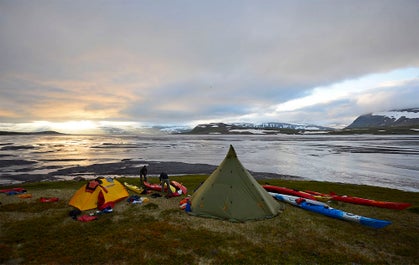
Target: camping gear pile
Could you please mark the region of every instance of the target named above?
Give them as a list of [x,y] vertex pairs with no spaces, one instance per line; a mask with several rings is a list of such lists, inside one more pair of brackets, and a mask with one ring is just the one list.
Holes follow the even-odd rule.
[[[169,197],[176,197],[187,194],[187,188],[183,185],[180,183],[176,181],[170,181],[170,187],[171,193]],[[161,192],[162,190],[162,188],[160,184],[152,184],[146,181],[144,181],[143,184],[147,190],[151,190]],[[167,192],[168,187],[166,186],[168,185],[164,185],[164,192]]]
[[20,198],[24,199],[28,198],[32,198],[32,194],[29,193],[28,194],[26,189],[19,187],[15,187],[17,188],[4,189],[0,190],[0,193],[3,193],[9,196],[13,196],[14,195]]
[[[5,189],[0,190],[0,193],[3,193],[9,196],[16,196],[19,198],[23,199],[27,199],[32,198],[32,194],[29,193],[28,194],[26,189],[21,187],[17,187],[13,188]],[[58,202],[59,200],[59,198],[55,197],[41,197],[40,199],[39,197],[39,202],[45,203],[50,202]]]
[[127,199],[127,201],[128,203],[133,204],[141,204],[149,202],[149,199],[146,197],[141,197],[137,195],[133,195],[131,196]]
[[[89,222],[95,220],[97,220],[99,215],[113,212],[113,209],[116,203],[126,199],[127,203],[132,204],[143,204],[149,202],[149,198],[139,196],[139,194],[148,195],[150,187],[157,191],[161,191],[161,186],[157,184],[151,184],[145,185],[146,188],[136,186],[125,182],[123,186],[118,180],[110,178],[99,177],[90,181],[84,185],[78,190],[76,192],[70,200],[68,204],[76,208],[69,213],[69,214],[73,219],[84,222]],[[171,187],[174,189],[173,196],[179,196],[188,190],[178,182],[173,181]],[[137,194],[129,197],[127,189]],[[97,210],[88,214],[83,214],[83,211],[95,210]],[[160,197],[162,195],[156,196],[150,195],[153,197]]]

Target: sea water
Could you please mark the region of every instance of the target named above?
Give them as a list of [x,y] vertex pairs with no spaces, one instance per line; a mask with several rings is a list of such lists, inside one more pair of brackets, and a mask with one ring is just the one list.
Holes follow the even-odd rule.
[[292,175],[314,180],[370,185],[419,192],[419,136],[403,135],[385,135],[381,136],[369,135],[332,136],[324,135],[217,135],[143,135],[139,136],[103,135],[23,135],[19,136],[0,136],[0,183],[7,183],[6,176],[16,174],[46,174],[61,168],[113,162],[118,162],[124,159],[154,161],[168,161],[217,165],[224,159],[230,145],[233,145],[242,164],[249,170],[257,172],[265,172]]

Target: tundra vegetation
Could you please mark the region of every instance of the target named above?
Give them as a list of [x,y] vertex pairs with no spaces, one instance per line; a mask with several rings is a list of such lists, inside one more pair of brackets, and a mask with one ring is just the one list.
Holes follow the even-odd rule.
[[[337,193],[379,200],[409,202],[413,204],[411,208],[400,211],[336,202],[328,203],[333,207],[357,214],[392,221],[391,225],[382,229],[374,229],[357,224],[330,218],[287,205],[282,213],[275,218],[258,221],[239,223],[190,216],[179,208],[179,202],[183,196],[169,199],[163,197],[150,199],[149,203],[139,204],[130,204],[125,201],[117,203],[112,213],[100,215],[98,220],[86,223],[75,221],[69,217],[69,213],[73,208],[67,204],[74,192],[85,183],[69,181],[29,183],[18,185],[27,189],[33,198],[23,199],[14,196],[0,195],[0,264],[224,264],[416,264],[419,259],[419,194],[384,188],[324,182],[266,179],[259,182],[302,190],[308,189],[326,193],[333,191]],[[172,179],[183,183],[191,193],[208,176],[200,175],[175,176]],[[39,197],[59,197],[59,202],[41,203]],[[138,179],[121,177],[119,181],[138,185]],[[157,178],[150,177],[151,182],[157,182]]]

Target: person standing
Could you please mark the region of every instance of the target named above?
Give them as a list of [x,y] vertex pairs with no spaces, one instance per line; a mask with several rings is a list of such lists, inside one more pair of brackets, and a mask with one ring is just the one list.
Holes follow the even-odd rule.
[[144,181],[147,182],[147,173],[148,171],[146,166],[145,165],[141,168],[140,173],[140,179],[141,185]]
[[164,186],[166,183],[167,187],[167,194],[170,195],[172,194],[172,192],[170,188],[170,181],[168,176],[167,173],[163,172],[160,175],[159,179],[160,179],[161,188],[162,190],[160,191],[164,192]]

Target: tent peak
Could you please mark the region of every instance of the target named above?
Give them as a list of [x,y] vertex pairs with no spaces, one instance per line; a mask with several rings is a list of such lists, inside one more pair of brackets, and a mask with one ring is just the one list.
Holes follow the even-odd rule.
[[228,158],[237,158],[237,155],[233,146],[231,144],[228,152],[226,156]]

